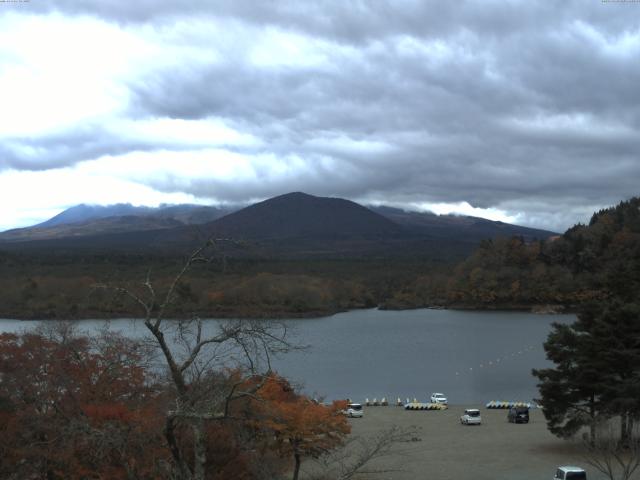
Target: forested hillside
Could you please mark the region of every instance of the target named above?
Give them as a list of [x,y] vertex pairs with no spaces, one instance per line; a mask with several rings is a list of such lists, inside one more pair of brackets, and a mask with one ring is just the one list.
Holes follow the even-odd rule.
[[[178,288],[179,299],[172,307],[170,314],[176,317],[189,317],[194,314],[206,317],[292,317],[325,315],[354,308],[372,308],[414,282],[421,274],[449,268],[428,259],[393,259],[277,260],[238,259],[221,257],[215,262],[196,265]],[[124,285],[133,289],[142,288],[148,273],[160,287],[166,287],[180,267],[183,258],[152,255],[107,255],[61,256],[0,253],[0,316],[6,318],[115,318],[137,314],[135,307],[125,299],[95,288],[96,284]]]
[[483,241],[473,254],[455,268],[451,275],[438,278],[426,277],[395,299],[397,306],[437,303],[445,305],[479,308],[531,307],[537,305],[553,305],[564,308],[572,308],[586,300],[607,298],[612,295],[631,298],[640,291],[640,198],[633,198],[616,206],[594,213],[588,225],[577,224],[561,236],[545,240],[528,242],[519,237]]

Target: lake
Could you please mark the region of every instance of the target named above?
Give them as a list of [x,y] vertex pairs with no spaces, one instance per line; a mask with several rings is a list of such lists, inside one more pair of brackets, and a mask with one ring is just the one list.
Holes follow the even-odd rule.
[[[393,402],[398,397],[426,401],[431,392],[444,392],[452,404],[483,404],[491,400],[530,401],[537,396],[536,380],[531,374],[531,369],[549,366],[542,345],[550,330],[552,322],[569,323],[575,320],[574,315],[540,315],[518,312],[490,312],[422,309],[399,311],[384,311],[372,309],[351,311],[317,319],[285,320],[295,333],[296,341],[309,346],[308,350],[293,352],[274,360],[276,371],[302,385],[307,394],[327,399],[350,398],[356,401],[385,397]],[[140,336],[146,332],[139,322],[121,319],[110,321],[110,328],[122,331],[131,336]],[[15,331],[36,326],[39,322],[23,322],[15,320],[0,320],[0,331]],[[91,332],[105,324],[102,320],[80,320],[81,329]],[[212,327],[217,320],[210,320]]]

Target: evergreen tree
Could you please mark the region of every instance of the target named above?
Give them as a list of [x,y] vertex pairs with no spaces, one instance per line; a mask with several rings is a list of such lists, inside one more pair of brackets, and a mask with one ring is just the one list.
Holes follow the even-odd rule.
[[544,346],[548,359],[556,364],[555,368],[533,370],[533,374],[541,381],[538,385],[541,396],[540,400],[549,430],[554,434],[563,438],[569,438],[587,425],[590,429],[590,439],[594,441],[597,424],[603,411],[604,383],[604,376],[599,364],[598,350],[591,338],[580,331],[579,325],[576,321],[573,325],[555,324]]
[[621,424],[620,431],[622,444],[628,443],[640,406],[640,305],[619,300],[613,300],[599,306],[595,306],[587,309],[580,315],[580,321],[591,334],[599,348],[598,357],[601,364],[602,372],[606,374],[606,381],[603,385],[605,393],[607,415],[619,417]]
[[579,315],[577,321],[570,325],[555,324],[544,346],[548,359],[555,363],[555,368],[534,370],[533,374],[541,381],[538,385],[545,416],[550,431],[561,437],[571,437],[583,427],[589,427],[591,442],[595,441],[596,426],[599,421],[616,416],[621,419],[620,440],[627,443],[640,403],[640,305],[616,300],[610,301],[587,305]]

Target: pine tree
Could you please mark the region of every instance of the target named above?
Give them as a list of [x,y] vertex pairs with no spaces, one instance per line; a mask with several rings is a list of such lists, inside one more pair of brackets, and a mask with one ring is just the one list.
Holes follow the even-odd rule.
[[630,438],[634,422],[637,418],[640,404],[640,305],[614,300],[599,306],[591,307],[581,314],[580,321],[591,334],[599,348],[598,358],[602,364],[602,372],[606,374],[606,381],[603,385],[605,392],[607,416],[619,416],[621,424],[620,432],[622,444],[627,444]]
[[613,300],[585,306],[575,322],[570,325],[555,324],[544,346],[548,359],[555,363],[555,368],[534,370],[533,374],[541,381],[538,385],[545,416],[550,431],[561,437],[571,437],[583,427],[589,427],[591,443],[595,441],[596,426],[600,421],[617,416],[621,419],[620,441],[627,442],[640,405],[640,305]]
[[603,411],[602,400],[604,396],[603,376],[598,364],[597,348],[588,336],[580,332],[576,321],[573,325],[555,324],[544,346],[548,359],[555,363],[557,367],[533,371],[540,381],[538,385],[541,396],[540,400],[549,430],[556,435],[563,438],[571,437],[585,426],[589,426],[591,442],[595,440],[597,424]]

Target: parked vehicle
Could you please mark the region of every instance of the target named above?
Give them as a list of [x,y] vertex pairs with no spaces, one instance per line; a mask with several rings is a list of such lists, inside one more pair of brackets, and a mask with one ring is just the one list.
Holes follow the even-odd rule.
[[447,398],[441,393],[432,393],[431,397],[430,398],[430,402],[433,403],[447,404],[448,402]]
[[464,414],[460,418],[461,424],[466,425],[481,425],[481,417],[479,409],[465,409]]
[[364,413],[362,405],[357,403],[351,403],[347,405],[347,408],[342,412],[349,417],[355,418],[359,418],[363,417],[363,413]]
[[513,423],[529,423],[529,411],[528,407],[511,407],[508,412],[508,417],[507,415],[508,422]]
[[560,466],[557,470],[552,480],[586,480],[587,478],[586,472],[582,468],[575,466]]

